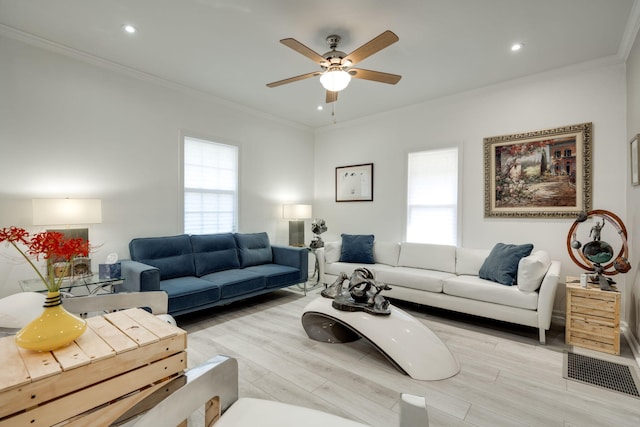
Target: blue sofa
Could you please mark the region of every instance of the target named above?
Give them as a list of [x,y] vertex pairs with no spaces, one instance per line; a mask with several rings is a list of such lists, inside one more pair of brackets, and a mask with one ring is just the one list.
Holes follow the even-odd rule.
[[203,235],[182,235],[162,237],[136,238],[129,243],[130,259],[122,261],[123,286],[116,287],[118,292],[138,292],[163,290],[169,295],[168,313],[174,316],[225,304],[303,282],[308,279],[308,249],[271,245],[267,233],[222,233]]

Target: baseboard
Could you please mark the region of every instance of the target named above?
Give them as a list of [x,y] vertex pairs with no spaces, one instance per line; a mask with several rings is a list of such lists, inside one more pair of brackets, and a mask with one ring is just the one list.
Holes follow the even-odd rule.
[[629,345],[637,365],[640,369],[640,344],[635,337],[629,328],[627,323],[623,321],[621,324],[621,330],[626,340]]

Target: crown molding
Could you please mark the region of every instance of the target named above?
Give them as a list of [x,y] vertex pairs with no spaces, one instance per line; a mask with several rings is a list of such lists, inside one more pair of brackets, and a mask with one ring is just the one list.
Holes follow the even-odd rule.
[[149,73],[144,72],[104,58],[25,32],[4,24],[0,24],[0,34],[15,40],[87,63],[108,70],[144,81],[148,82],[192,96],[207,100],[221,106],[229,108],[263,119],[275,122],[304,131],[312,131],[311,127],[266,113],[220,97],[214,94],[169,80]]

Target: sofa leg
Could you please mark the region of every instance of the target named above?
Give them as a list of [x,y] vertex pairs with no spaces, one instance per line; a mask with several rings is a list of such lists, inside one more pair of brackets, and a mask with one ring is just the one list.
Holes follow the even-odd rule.
[[539,338],[540,344],[546,344],[546,332],[544,328],[539,328]]

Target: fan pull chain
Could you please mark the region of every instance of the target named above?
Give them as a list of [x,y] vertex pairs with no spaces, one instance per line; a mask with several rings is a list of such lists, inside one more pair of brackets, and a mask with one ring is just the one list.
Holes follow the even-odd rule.
[[332,105],[332,114],[333,124],[336,124],[335,111],[335,105],[337,102],[338,101],[334,101],[331,105]]

